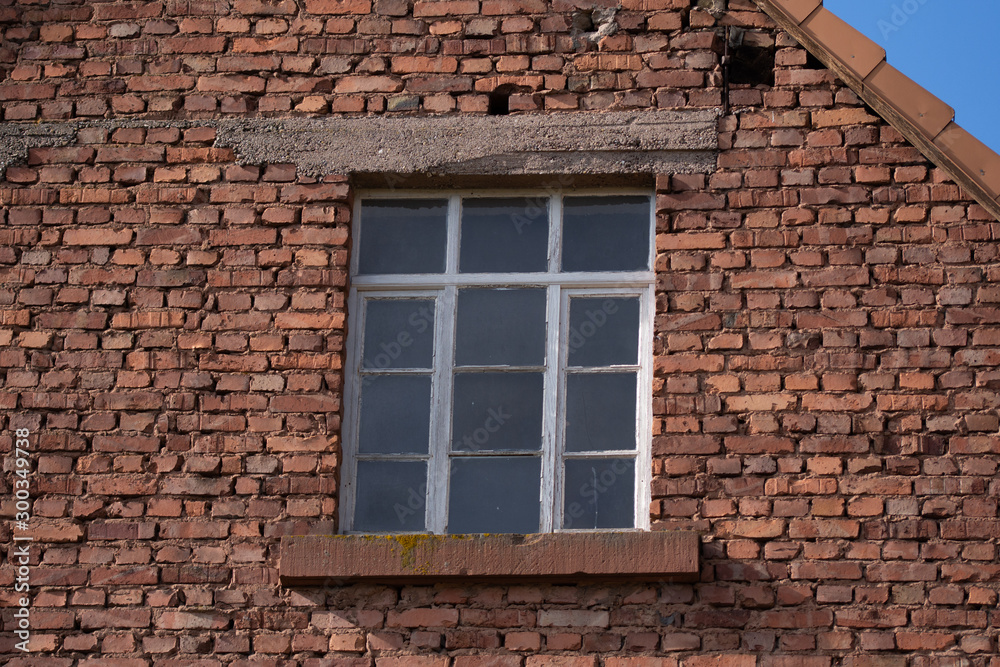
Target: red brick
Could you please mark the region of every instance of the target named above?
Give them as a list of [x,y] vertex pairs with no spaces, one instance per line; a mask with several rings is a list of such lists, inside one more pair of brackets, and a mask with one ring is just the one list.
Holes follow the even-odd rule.
[[255,227],[247,229],[219,230],[211,230],[209,237],[209,243],[214,246],[231,246],[264,245],[274,244],[277,239],[277,229]]
[[132,240],[133,232],[129,230],[85,229],[72,229],[66,231],[63,235],[63,243],[66,245],[123,245],[127,244]]
[[510,655],[483,655],[479,656],[456,656],[451,667],[521,667],[522,663],[522,658]]
[[459,614],[457,609],[435,608],[416,608],[400,612],[390,611],[387,616],[386,623],[387,627],[454,627],[458,625]]
[[446,656],[421,656],[411,655],[409,656],[383,657],[376,658],[375,667],[448,667],[450,659]]
[[480,11],[479,0],[417,0],[414,5],[413,14],[415,18],[425,17],[476,14]]
[[392,59],[391,69],[395,73],[453,73],[457,71],[458,65],[457,59],[450,57],[402,56],[398,56]]
[[529,632],[509,632],[504,635],[504,646],[507,650],[514,651],[537,651],[541,645],[541,635],[536,632]]
[[326,184],[305,185],[283,186],[280,191],[280,201],[287,203],[298,203],[328,201],[345,201],[348,194],[348,189],[343,183],[324,183]]
[[372,75],[370,76],[351,76],[339,78],[335,86],[335,92],[340,93],[360,93],[381,92],[386,93],[399,92],[403,87],[403,82],[393,77],[387,76]]
[[161,146],[136,146],[102,146],[97,149],[96,156],[96,162],[159,162],[163,160],[166,150]]
[[866,110],[862,108],[845,108],[847,109],[825,110],[817,110],[812,112],[812,122],[815,127],[838,126],[873,123],[879,120],[874,116],[868,114]]
[[366,646],[365,633],[361,631],[345,633],[341,632],[333,634],[330,637],[328,646],[330,651],[351,652],[363,652]]
[[858,536],[860,528],[860,523],[854,520],[832,519],[822,520],[794,520],[789,523],[789,538],[814,538],[818,537],[829,538],[854,538]]
[[153,539],[155,530],[155,524],[149,523],[117,522],[93,523],[88,526],[87,534],[90,540],[118,540]]
[[731,655],[692,656],[683,659],[682,667],[756,667],[756,657],[749,655]]
[[538,624],[543,627],[549,626],[588,627],[609,627],[609,617],[607,612],[599,611],[573,610],[541,610],[538,615]]
[[51,329],[105,329],[108,314],[99,312],[85,312],[79,311],[73,313],[63,312],[43,313],[38,316],[38,323],[42,328]]
[[639,70],[642,66],[642,61],[640,56],[636,54],[591,53],[578,55],[574,60],[574,65],[577,70],[582,72],[595,70],[616,71]]
[[724,521],[717,524],[718,534],[722,537],[737,537],[753,539],[780,537],[785,531],[785,521],[776,519],[769,520],[752,520]]
[[569,656],[542,655],[538,656],[527,656],[525,663],[525,667],[597,667],[597,658],[586,656]]
[[342,313],[306,313],[286,312],[275,315],[275,326],[280,329],[314,329],[329,330],[343,328],[344,317]]
[[305,5],[306,11],[312,14],[332,14],[336,15],[349,14],[366,14],[371,11],[372,5],[371,0],[306,0]]
[[155,627],[167,630],[187,630],[191,629],[204,630],[218,630],[227,628],[230,622],[227,614],[214,611],[166,611],[159,614],[154,621]]
[[147,609],[109,609],[103,610],[93,609],[80,612],[80,624],[82,629],[111,628],[140,628],[149,627],[151,622],[151,611]]
[[881,581],[934,581],[937,577],[937,567],[930,563],[880,563],[871,565],[867,569],[867,579],[874,582]]
[[331,412],[339,409],[339,399],[325,395],[301,395],[299,396],[276,396],[270,399],[270,410],[277,412]]
[[783,629],[806,628],[816,628],[829,627],[833,624],[834,616],[832,610],[792,610],[770,611],[762,613],[761,627]]

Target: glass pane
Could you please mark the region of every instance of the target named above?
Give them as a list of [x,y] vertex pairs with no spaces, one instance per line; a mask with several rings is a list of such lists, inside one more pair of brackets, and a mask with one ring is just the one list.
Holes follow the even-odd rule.
[[461,373],[455,374],[452,442],[455,451],[506,450],[540,450],[541,442],[544,377],[542,373]]
[[409,453],[428,453],[431,394],[431,376],[414,376],[392,375],[388,376],[366,376],[362,377],[359,443],[359,452],[366,453],[396,454]]
[[570,298],[570,327],[568,339],[569,350],[568,361],[570,366],[594,367],[616,365],[634,365],[638,363],[639,297],[617,298]]
[[459,289],[457,308],[456,365],[492,365],[535,366],[544,364],[546,329],[546,290],[538,288],[519,289]]
[[385,461],[359,461],[357,469],[357,493],[355,511],[354,530],[372,532],[408,532],[425,531],[426,478],[426,463],[422,461],[392,462]]
[[460,250],[460,271],[465,273],[484,272],[545,272],[548,267],[548,203],[546,199],[513,198],[491,199],[463,199]]
[[651,213],[649,196],[588,196],[584,197],[566,197],[563,202],[562,270],[566,272],[579,271],[627,271],[648,269],[651,231]]
[[448,532],[453,534],[470,533],[538,533],[540,518],[540,457],[526,457],[492,457],[454,458],[451,462]]
[[565,493],[563,529],[634,528],[634,504],[635,464],[633,459],[619,458],[566,459]]
[[433,358],[434,316],[434,301],[430,299],[407,300],[368,299],[366,303],[365,318],[365,330],[363,346],[363,369],[370,370],[404,368],[427,369],[432,368]]
[[443,273],[445,269],[447,226],[446,220],[448,205],[447,200],[431,199],[413,199],[409,200],[367,200],[362,205],[360,215],[359,256],[359,274],[369,274]]
[[566,450],[572,452],[614,450],[630,450],[636,448],[636,399],[637,379],[635,373],[574,374],[567,375],[566,414]]

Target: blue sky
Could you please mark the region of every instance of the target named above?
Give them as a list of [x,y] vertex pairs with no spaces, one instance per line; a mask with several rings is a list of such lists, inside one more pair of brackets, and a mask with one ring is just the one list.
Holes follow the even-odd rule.
[[1000,124],[997,119],[1000,106],[1000,58],[997,53],[1000,40],[1000,2],[994,0],[825,0],[824,5],[884,48],[890,63],[956,109],[956,122],[996,151],[1000,152]]

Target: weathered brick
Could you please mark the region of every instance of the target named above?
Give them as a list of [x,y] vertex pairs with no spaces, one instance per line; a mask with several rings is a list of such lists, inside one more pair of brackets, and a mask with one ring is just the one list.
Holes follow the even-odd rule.
[[205,630],[209,629],[218,630],[228,628],[230,621],[225,613],[210,611],[199,611],[195,612],[181,611],[166,611],[159,614],[154,621],[155,627],[167,630],[183,630],[192,629]]
[[607,612],[599,611],[569,610],[541,610],[538,615],[538,625],[543,626],[598,627],[609,627],[609,617]]
[[417,608],[398,612],[389,611],[385,624],[389,627],[454,627],[458,624],[459,616],[458,610],[442,608]]
[[63,236],[63,243],[67,245],[81,245],[85,246],[96,245],[124,245],[129,243],[133,239],[133,234],[132,230],[75,229],[71,229],[66,231]]

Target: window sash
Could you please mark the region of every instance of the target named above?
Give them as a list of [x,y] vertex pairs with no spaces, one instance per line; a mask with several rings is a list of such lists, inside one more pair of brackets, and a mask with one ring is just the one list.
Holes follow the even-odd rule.
[[[342,448],[343,455],[340,492],[341,532],[353,533],[356,487],[357,460],[428,461],[425,531],[438,534],[446,532],[450,464],[453,458],[492,455],[541,456],[540,532],[594,532],[590,529],[563,529],[564,461],[570,459],[601,458],[635,458],[634,530],[648,529],[651,475],[652,403],[652,325],[654,314],[654,271],[624,272],[559,273],[561,238],[561,195],[534,191],[474,191],[462,192],[407,191],[390,193],[372,192],[372,198],[449,198],[446,273],[440,274],[356,276],[359,252],[353,253],[348,313],[357,314],[348,335]],[[451,452],[455,338],[459,287],[541,287],[546,289],[546,349],[544,370],[542,443],[540,452]],[[435,300],[434,351],[429,451],[427,455],[358,454],[357,449],[362,377],[373,375],[407,374],[408,370],[382,369],[361,371],[361,357],[365,323],[361,316],[365,298],[430,298]],[[589,372],[633,372],[637,373],[636,449],[583,452],[565,452],[566,376],[580,369],[568,369],[569,302],[575,296],[633,296],[639,298],[638,364],[593,369]],[[461,198],[471,196],[529,196],[550,198],[549,271],[542,273],[459,274],[458,269]],[[653,197],[649,191],[620,189],[571,193],[608,196],[638,194]],[[654,206],[650,206],[649,267],[653,267],[655,253]],[[359,193],[355,206],[354,238],[358,238],[360,208],[369,193]],[[481,369],[502,372],[506,368],[494,366]],[[518,367],[508,372],[524,372],[526,367]],[[480,367],[462,367],[460,373]]]

